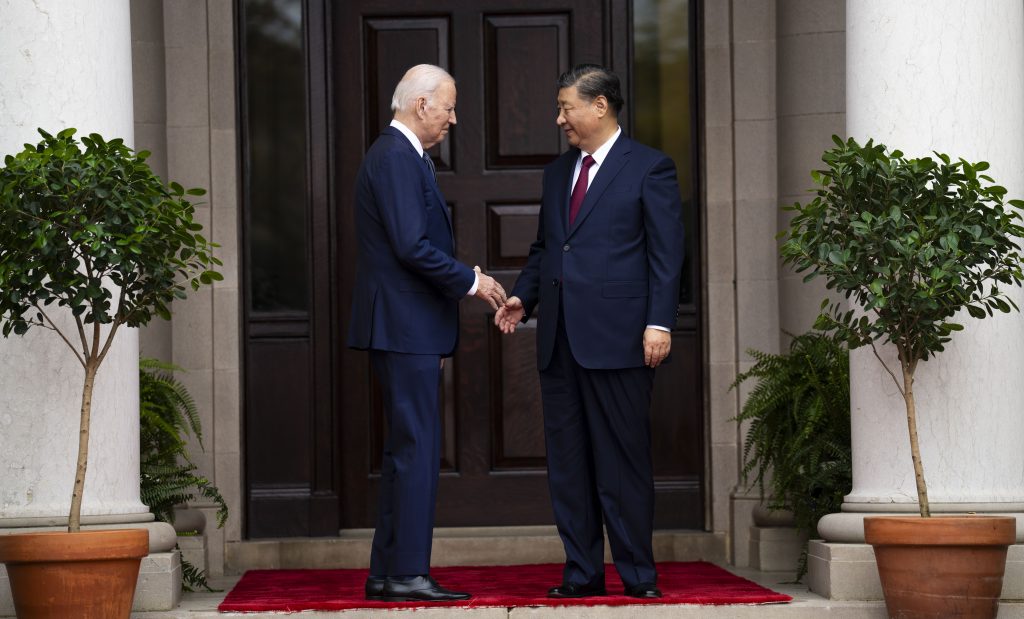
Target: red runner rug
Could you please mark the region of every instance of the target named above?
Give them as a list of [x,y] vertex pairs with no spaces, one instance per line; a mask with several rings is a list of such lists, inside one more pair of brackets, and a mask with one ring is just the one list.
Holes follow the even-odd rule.
[[444,588],[473,593],[471,600],[440,604],[411,602],[393,603],[364,600],[364,584],[368,571],[363,569],[309,570],[248,570],[217,609],[221,611],[274,611],[339,610],[359,608],[409,608],[429,606],[480,607],[559,606],[570,605],[698,604],[703,605],[786,603],[793,598],[765,588],[707,562],[667,562],[658,564],[659,586],[665,597],[654,600],[642,600],[626,596],[613,566],[606,568],[608,596],[566,600],[546,598],[547,589],[561,582],[562,564],[434,568],[431,573]]

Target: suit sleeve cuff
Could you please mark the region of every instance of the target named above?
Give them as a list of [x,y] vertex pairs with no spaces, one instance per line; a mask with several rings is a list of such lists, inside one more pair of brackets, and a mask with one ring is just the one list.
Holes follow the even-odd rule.
[[661,331],[667,332],[671,332],[672,331],[668,328],[662,326],[656,325],[647,325],[646,328],[651,329],[655,329]]
[[466,296],[471,296],[475,295],[479,285],[479,274],[474,271],[474,282],[472,286],[466,294]]

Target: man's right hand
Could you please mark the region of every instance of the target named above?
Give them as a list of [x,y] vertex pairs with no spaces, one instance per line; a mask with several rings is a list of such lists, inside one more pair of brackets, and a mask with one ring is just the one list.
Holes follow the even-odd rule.
[[496,326],[505,334],[512,334],[525,315],[525,310],[521,300],[516,295],[508,298],[504,305],[497,311],[494,321]]
[[479,266],[475,266],[474,270],[477,274],[478,280],[478,284],[475,296],[490,304],[493,309],[497,310],[506,303],[506,294],[502,286],[493,278],[483,273]]

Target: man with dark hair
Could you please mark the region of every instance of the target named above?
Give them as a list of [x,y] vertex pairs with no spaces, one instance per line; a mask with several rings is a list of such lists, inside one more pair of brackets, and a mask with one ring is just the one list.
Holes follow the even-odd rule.
[[606,594],[602,524],[606,527],[614,561],[627,595],[642,598],[660,598],[652,548],[654,495],[649,410],[655,369],[669,353],[677,309],[683,254],[682,207],[674,163],[667,155],[624,137],[616,119],[623,103],[618,77],[598,65],[578,65],[559,78],[557,123],[573,147],[545,168],[537,238],[507,302],[497,313],[494,321],[504,333],[510,333],[537,308],[537,355],[541,381],[549,486],[556,523],[567,554],[562,583],[549,591],[549,597],[572,598]]

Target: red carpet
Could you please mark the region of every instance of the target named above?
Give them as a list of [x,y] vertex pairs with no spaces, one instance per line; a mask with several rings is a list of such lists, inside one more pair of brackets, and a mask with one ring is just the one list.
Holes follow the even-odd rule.
[[[546,597],[546,590],[561,581],[562,564],[511,566],[461,567],[434,568],[431,573],[446,588],[473,593],[473,598],[464,602],[445,603],[444,606],[493,607],[575,605],[690,604],[710,605],[790,602],[790,596],[774,592],[709,563],[701,562],[667,562],[658,564],[659,583],[665,597],[657,600],[641,600],[625,596],[613,566],[607,566],[607,587],[610,595],[576,600],[554,600]],[[412,602],[390,603],[363,600],[363,587],[368,572],[364,569],[339,569],[335,570],[248,570],[217,609],[221,611],[273,611],[338,610],[358,608],[404,608],[443,605]]]

